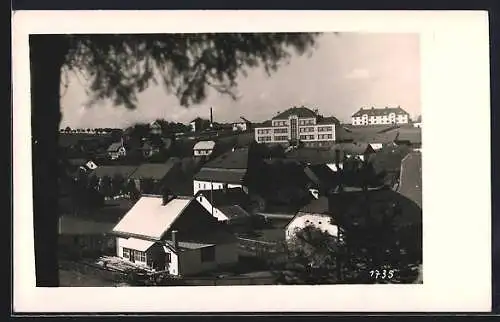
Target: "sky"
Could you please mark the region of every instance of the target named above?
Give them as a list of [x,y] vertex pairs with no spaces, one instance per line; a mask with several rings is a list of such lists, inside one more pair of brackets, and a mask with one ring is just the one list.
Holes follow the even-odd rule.
[[62,89],[61,98],[61,106],[63,117],[60,127],[84,128],[107,127],[124,128],[138,122],[150,122],[160,118],[172,121],[187,123],[198,116],[209,119],[209,107],[213,108],[214,122],[232,122],[244,117],[251,121],[260,122],[270,119],[278,112],[294,106],[304,106],[319,110],[322,115],[335,117],[344,122],[350,122],[351,115],[362,107],[371,107],[400,106],[414,117],[420,115],[420,54],[418,34],[339,33],[326,33],[317,38],[317,46],[309,55],[293,56],[287,65],[283,66],[269,77],[261,68],[251,70],[246,77],[239,77],[237,91],[239,98],[236,102],[228,96],[212,92],[203,103],[186,108],[181,107],[176,97],[166,92],[162,85],[152,86],[138,96],[137,110],[129,110],[121,106],[116,106],[110,101],[103,101],[90,107],[86,104],[89,99],[84,81],[73,74],[68,75],[68,89]]

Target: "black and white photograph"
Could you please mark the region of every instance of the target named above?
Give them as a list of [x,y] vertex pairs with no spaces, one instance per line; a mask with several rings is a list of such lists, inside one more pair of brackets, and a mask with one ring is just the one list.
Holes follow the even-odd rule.
[[[159,31],[75,30],[70,31],[28,33],[26,40],[29,65],[22,68],[28,72],[30,93],[24,124],[30,128],[30,149],[33,202],[31,214],[35,285],[60,289],[114,288],[114,292],[140,288],[142,293],[158,289],[186,292],[252,286],[263,290],[305,286],[363,286],[363,290],[380,287],[425,287],[428,282],[426,270],[436,269],[436,255],[424,257],[423,247],[444,250],[424,238],[434,234],[439,223],[444,240],[456,224],[443,227],[442,211],[433,201],[460,203],[460,197],[444,196],[439,171],[449,171],[431,163],[443,156],[464,166],[467,140],[457,134],[458,145],[440,137],[436,124],[454,121],[440,118],[448,112],[436,112],[436,101],[424,107],[429,91],[424,78],[429,78],[422,33],[412,28],[392,32],[388,29],[298,28],[213,30]],[[469,211],[469,206],[453,204],[454,209]],[[228,14],[206,15],[212,21]],[[433,188],[429,199],[423,192]],[[455,177],[465,176],[463,169]]]

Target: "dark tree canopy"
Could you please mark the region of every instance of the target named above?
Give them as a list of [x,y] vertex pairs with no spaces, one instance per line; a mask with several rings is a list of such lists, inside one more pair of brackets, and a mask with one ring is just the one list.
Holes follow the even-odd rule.
[[[51,210],[57,208],[57,178],[52,175],[57,172],[57,143],[61,118],[60,99],[64,92],[60,83],[67,85],[69,71],[87,79],[89,85],[90,103],[104,99],[110,99],[117,105],[135,108],[138,94],[152,84],[163,83],[167,92],[176,95],[183,106],[199,103],[208,95],[209,88],[236,98],[237,76],[246,73],[249,69],[260,65],[270,74],[289,58],[294,50],[301,55],[314,45],[317,34],[264,33],[228,34],[164,34],[76,35],[30,35],[31,107],[32,112],[34,216],[35,226],[35,254],[37,286],[58,286],[56,245],[57,241],[57,213]],[[141,160],[138,156],[130,160]]]
[[314,45],[317,34],[309,33],[213,33],[209,34],[155,34],[133,35],[128,34],[112,35],[67,35],[68,51],[64,65],[68,70],[83,71],[90,81],[90,91],[94,100],[111,98],[116,105],[122,105],[134,109],[138,93],[144,91],[151,84],[163,83],[167,91],[176,95],[183,106],[199,103],[206,99],[208,87],[236,98],[234,91],[237,86],[236,78],[240,73],[245,76],[248,70],[254,67],[262,66],[269,75],[276,70],[291,57],[292,50],[301,55]]

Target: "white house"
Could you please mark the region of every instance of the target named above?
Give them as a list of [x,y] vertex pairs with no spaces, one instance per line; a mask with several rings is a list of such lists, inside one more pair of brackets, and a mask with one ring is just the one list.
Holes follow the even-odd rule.
[[241,188],[246,191],[245,180],[248,164],[248,149],[238,149],[226,153],[205,164],[193,177],[193,196],[200,190],[215,190],[227,188]]
[[352,125],[373,125],[396,124],[407,124],[410,122],[410,118],[409,113],[404,110],[399,106],[395,107],[375,108],[362,108],[352,115]]
[[251,129],[251,122],[246,119],[242,117],[241,116],[241,120],[238,120],[234,122],[232,122],[232,127],[233,131],[239,131],[243,132],[247,131]]
[[162,133],[162,127],[160,123],[161,122],[155,121],[150,123],[150,133],[156,135],[161,135]]
[[249,204],[249,197],[245,191],[241,188],[227,188],[229,189],[207,190],[201,190],[196,194],[195,199],[209,212],[219,221],[233,224],[244,223],[250,219],[250,214],[245,209]]
[[121,157],[125,157],[126,155],[126,150],[123,144],[123,141],[119,142],[112,143],[108,148],[107,151],[109,157],[113,160],[117,159]]
[[338,236],[338,226],[332,223],[332,218],[328,206],[328,197],[321,196],[304,207],[295,215],[285,228],[286,241],[292,241],[297,232],[308,226],[312,226],[321,230],[333,236]]
[[117,256],[127,261],[133,262],[140,266],[158,271],[167,271],[172,275],[195,275],[201,272],[215,270],[221,267],[232,265],[238,262],[238,250],[237,241],[234,235],[228,232],[224,228],[210,213],[191,197],[180,197],[172,196],[165,198],[160,196],[144,195],[139,200],[112,230],[113,235],[117,236],[116,246]]
[[199,141],[194,145],[193,150],[194,156],[208,156],[212,154],[214,150],[216,143],[213,141]]

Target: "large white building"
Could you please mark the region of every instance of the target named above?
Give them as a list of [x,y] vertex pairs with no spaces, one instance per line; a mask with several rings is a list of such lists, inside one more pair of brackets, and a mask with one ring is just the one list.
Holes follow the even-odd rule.
[[352,115],[352,125],[373,125],[396,124],[408,124],[410,121],[410,117],[408,113],[399,106],[397,107],[373,108],[362,108]]
[[299,141],[303,142],[305,146],[327,146],[333,144],[336,137],[336,125],[340,123],[333,117],[321,117],[317,112],[305,107],[293,107],[275,116],[271,121],[270,126],[255,128],[255,140],[259,143],[271,144],[270,143],[286,144],[292,141]]

